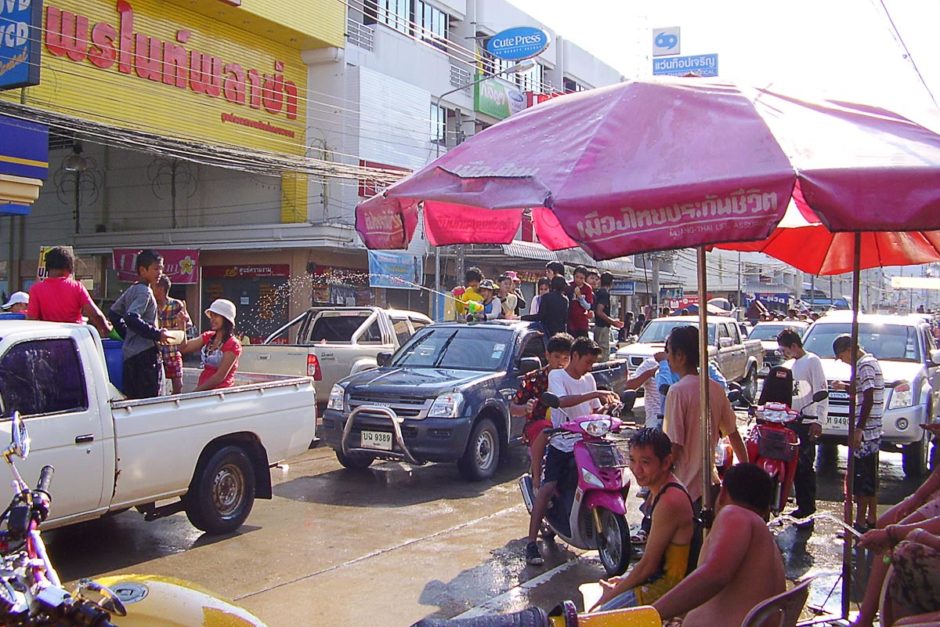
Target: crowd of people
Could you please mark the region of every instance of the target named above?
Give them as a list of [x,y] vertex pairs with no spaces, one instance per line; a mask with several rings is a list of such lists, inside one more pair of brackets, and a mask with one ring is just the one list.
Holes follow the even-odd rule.
[[[665,620],[684,615],[684,625],[738,624],[757,603],[785,591],[783,560],[767,524],[774,495],[771,480],[764,470],[750,462],[729,401],[719,382],[711,379],[712,442],[707,450],[714,450],[719,437],[727,435],[738,463],[726,471],[720,483],[717,474],[711,478],[717,514],[704,544],[699,516],[703,501],[701,426],[699,410],[698,332],[693,326],[678,326],[671,331],[664,351],[646,360],[626,385],[647,388],[646,426],[635,433],[629,443],[629,465],[642,496],[644,556],[625,575],[601,581],[602,596],[592,610],[599,611],[652,604]],[[890,555],[894,570],[887,597],[890,607],[880,610],[897,619],[916,614],[915,620],[940,621],[940,468],[915,494],[880,517],[876,514],[879,448],[885,383],[877,360],[857,345],[855,473],[847,485],[857,504],[855,527],[863,535],[859,547]],[[545,509],[557,484],[573,469],[571,435],[546,436],[549,430],[577,417],[603,411],[604,405],[618,400],[611,393],[596,389],[590,369],[602,350],[589,339],[559,331],[547,341],[546,366],[523,377],[513,403],[512,413],[528,417],[523,437],[530,447],[532,480],[537,494],[529,522],[525,558],[532,566],[544,563],[537,539]],[[799,528],[812,530],[816,504],[815,448],[827,410],[826,402],[806,403],[795,399],[793,405],[805,408],[794,426],[801,441],[795,484],[797,508],[789,512]],[[798,332],[787,327],[776,338],[781,351],[792,361],[792,373],[805,399],[829,388],[818,356],[804,349]],[[877,559],[856,625],[872,625],[889,561]],[[832,356],[849,364],[853,356],[851,336],[841,335],[833,341]],[[550,410],[542,404],[541,393],[550,392],[559,398],[559,408]],[[668,386],[655,385],[660,368],[669,371]],[[832,388],[852,390],[847,382],[835,381]],[[940,426],[925,427],[939,434]]]
[[174,395],[183,392],[182,355],[199,352],[203,368],[193,392],[233,386],[241,345],[234,331],[236,307],[230,300],[216,299],[206,311],[210,330],[187,341],[185,336],[193,328],[184,302],[170,297],[171,281],[164,273],[163,257],[153,250],[143,250],[136,255],[135,266],[138,279],[121,294],[105,315],[92,299],[84,285],[73,277],[76,261],[70,247],[52,247],[45,255],[46,278],[33,284],[28,292],[15,292],[4,307],[5,312],[35,320],[93,325],[103,338],[120,339],[123,360],[122,391],[128,399],[154,398],[162,393],[164,380],[170,380]]

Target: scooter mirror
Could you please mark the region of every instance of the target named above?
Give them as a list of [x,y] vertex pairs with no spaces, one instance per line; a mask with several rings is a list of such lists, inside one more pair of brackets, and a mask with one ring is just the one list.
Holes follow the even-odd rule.
[[557,409],[560,405],[560,400],[558,396],[549,392],[545,392],[540,396],[540,400],[542,404],[550,408]]
[[812,400],[814,403],[822,401],[827,399],[829,395],[828,391],[824,390],[820,390],[813,395]]
[[11,443],[6,452],[7,456],[14,455],[24,460],[28,457],[30,446],[30,440],[26,426],[19,412],[14,410],[11,421]]

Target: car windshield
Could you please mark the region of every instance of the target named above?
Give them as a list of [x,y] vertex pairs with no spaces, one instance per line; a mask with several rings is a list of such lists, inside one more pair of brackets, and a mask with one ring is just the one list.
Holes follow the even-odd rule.
[[[636,342],[641,343],[664,343],[673,329],[680,326],[689,326],[698,327],[697,323],[691,323],[686,320],[653,320],[643,331]],[[708,344],[714,344],[716,324],[708,324]]]
[[510,329],[447,326],[438,328],[429,327],[415,335],[394,357],[392,365],[420,368],[444,368],[487,371],[498,371],[508,355],[512,351],[513,335]]
[[[748,339],[754,340],[771,341],[775,341],[779,333],[785,329],[791,327],[791,325],[783,324],[776,324],[772,325],[758,324],[752,330],[748,336]],[[798,333],[803,333],[805,326],[796,325],[792,325],[792,328],[796,329]]]
[[[906,361],[913,362],[920,361],[917,334],[917,329],[913,326],[894,324],[859,323],[859,344],[863,350],[881,360]],[[834,323],[816,323],[808,332],[803,341],[805,349],[822,357],[829,357],[833,356],[832,345],[837,336],[850,333],[851,327],[850,322]]]

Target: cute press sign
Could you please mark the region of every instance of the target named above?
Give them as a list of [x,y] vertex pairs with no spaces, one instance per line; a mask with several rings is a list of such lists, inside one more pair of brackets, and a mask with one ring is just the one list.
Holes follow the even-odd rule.
[[507,29],[489,38],[485,46],[487,51],[495,58],[511,61],[520,61],[538,56],[547,49],[550,43],[550,37],[546,32],[538,28],[524,26]]
[[0,90],[30,86],[39,84],[40,74],[41,47],[39,42],[42,23],[42,0],[0,0]]

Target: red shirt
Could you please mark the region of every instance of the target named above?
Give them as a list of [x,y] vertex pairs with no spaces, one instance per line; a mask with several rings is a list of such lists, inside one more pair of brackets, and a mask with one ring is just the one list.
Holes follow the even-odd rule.
[[85,287],[69,275],[68,277],[51,277],[36,283],[30,289],[30,298],[27,316],[31,319],[56,322],[73,323],[83,323],[82,310],[85,305],[93,302]]
[[[570,301],[568,312],[568,330],[586,331],[589,327],[589,321],[587,313],[590,310],[585,310],[574,296],[575,284],[572,282],[566,291]],[[584,297],[589,305],[593,305],[594,300],[592,287],[585,282],[580,288],[581,296]]]
[[235,354],[235,361],[227,376],[213,389],[232,387],[238,366],[238,357],[242,351],[242,347],[239,341],[234,337],[229,337],[218,350],[210,351],[209,346],[215,334],[214,330],[202,333],[203,346],[201,353],[203,368],[198,380],[200,386],[218,371],[224,353],[230,352]]

